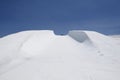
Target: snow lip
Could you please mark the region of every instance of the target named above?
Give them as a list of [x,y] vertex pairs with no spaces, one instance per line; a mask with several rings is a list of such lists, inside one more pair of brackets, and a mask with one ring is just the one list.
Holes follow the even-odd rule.
[[13,35],[25,33],[34,33],[45,32],[45,33],[48,32],[50,34],[55,35],[54,31],[52,30],[22,30],[24,31],[20,31],[6,35],[2,37],[0,37],[0,39]]
[[53,35],[58,36],[65,36],[69,35],[70,32],[77,32],[81,31],[88,32],[97,32],[95,31],[83,30],[69,30],[67,34],[62,35],[58,35],[54,33],[56,32],[53,30],[22,30],[24,31],[20,31],[6,35],[2,37],[0,37],[0,39],[8,36],[20,33],[26,33],[24,32],[29,33],[36,33],[43,32],[47,32]]

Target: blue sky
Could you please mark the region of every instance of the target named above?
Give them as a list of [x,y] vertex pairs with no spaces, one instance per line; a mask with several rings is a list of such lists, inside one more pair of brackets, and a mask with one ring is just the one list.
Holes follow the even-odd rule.
[[120,34],[120,0],[0,0],[0,36],[2,36],[20,31],[27,30],[36,30],[47,29],[54,30],[56,34],[66,34],[68,30],[78,29],[87,30],[94,30],[104,34]]

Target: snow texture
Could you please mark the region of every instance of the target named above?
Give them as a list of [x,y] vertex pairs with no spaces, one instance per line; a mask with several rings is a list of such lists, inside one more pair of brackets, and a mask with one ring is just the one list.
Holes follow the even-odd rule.
[[66,35],[62,36],[58,35],[55,35],[53,31],[49,30],[34,30],[32,31],[25,31],[14,34],[9,35],[2,38],[0,38],[0,80],[120,80],[120,42],[118,39],[98,33],[99,32],[89,31],[75,30],[71,31]]

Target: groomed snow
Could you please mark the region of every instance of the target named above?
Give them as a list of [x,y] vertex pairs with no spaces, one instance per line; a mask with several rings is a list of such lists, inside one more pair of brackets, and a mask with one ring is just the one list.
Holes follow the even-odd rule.
[[120,80],[120,45],[120,41],[108,36],[92,31],[87,31],[75,30],[71,31],[66,35],[62,36],[58,35],[55,35],[53,31],[49,30],[39,30],[35,31],[25,31],[14,34],[9,35],[0,39],[0,80]]

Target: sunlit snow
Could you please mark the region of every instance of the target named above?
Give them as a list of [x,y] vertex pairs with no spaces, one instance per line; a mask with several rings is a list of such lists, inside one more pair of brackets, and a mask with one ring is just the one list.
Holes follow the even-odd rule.
[[38,31],[32,30],[34,31],[25,31],[14,34],[9,35],[0,39],[0,80],[120,80],[120,45],[120,41],[117,39],[92,31],[87,31],[75,30],[71,31],[66,35],[55,35],[53,31],[49,30],[36,30]]

